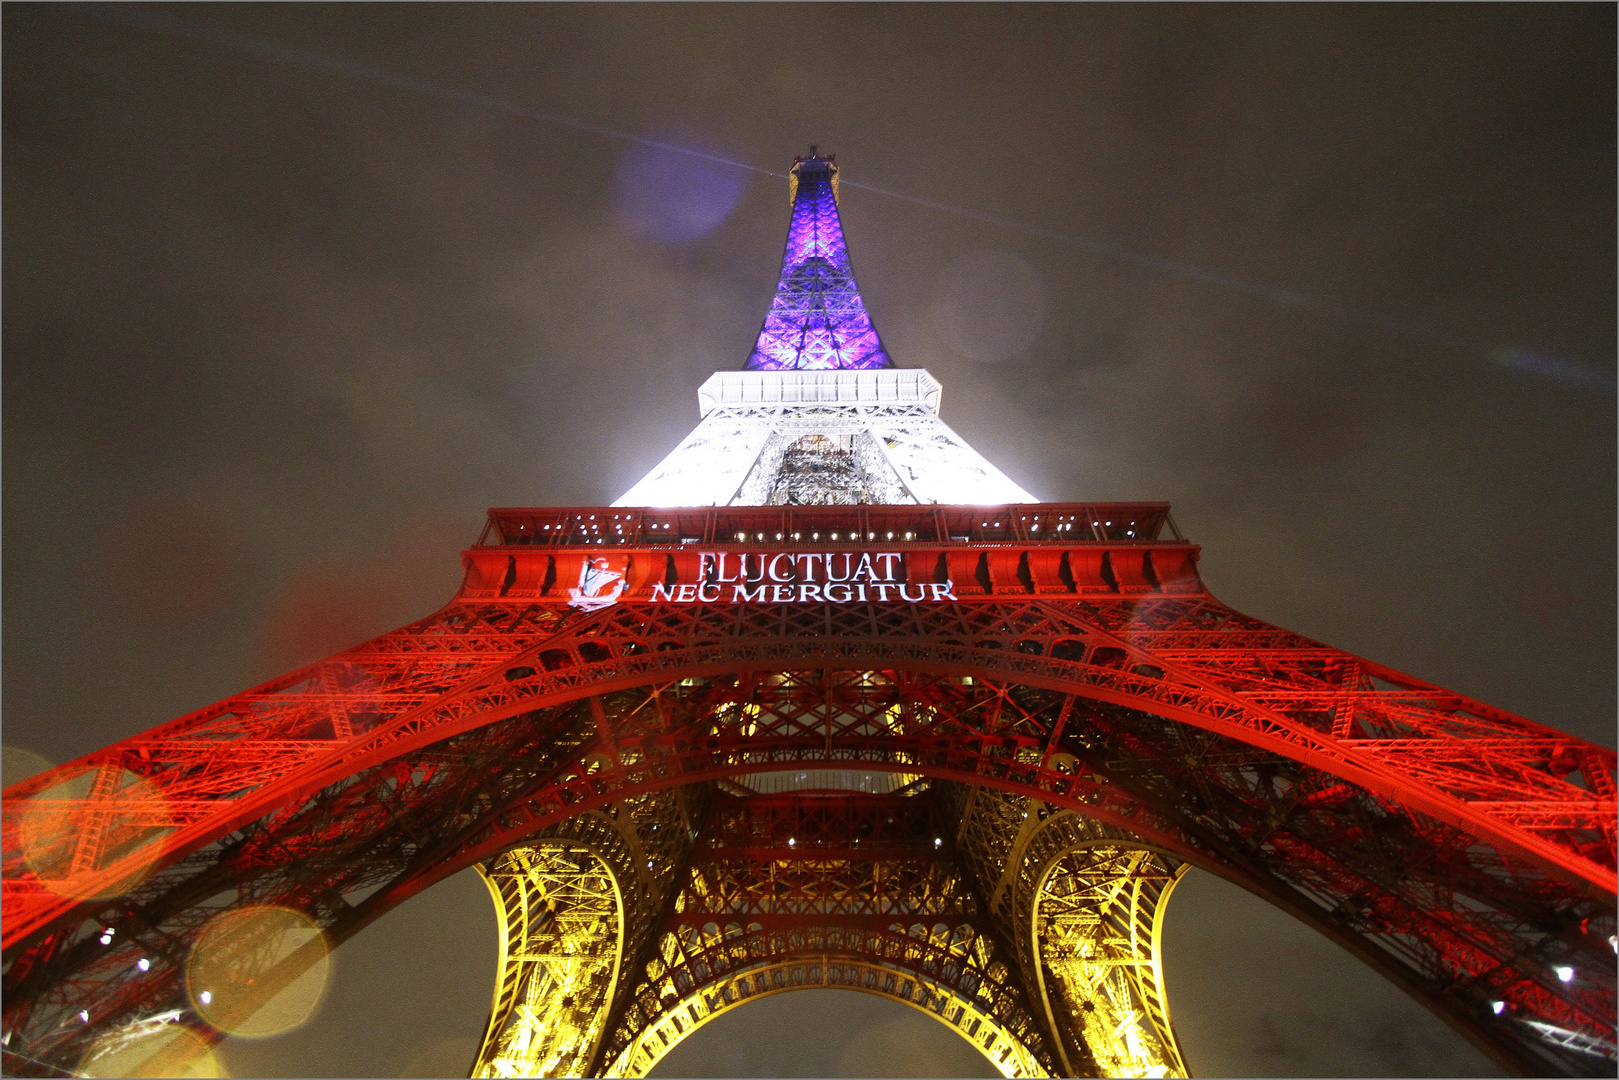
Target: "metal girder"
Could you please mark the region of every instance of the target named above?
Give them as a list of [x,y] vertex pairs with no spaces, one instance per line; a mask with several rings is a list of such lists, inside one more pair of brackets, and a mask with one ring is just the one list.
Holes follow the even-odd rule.
[[[1410,990],[1511,1068],[1532,1072],[1601,1071],[1613,1057],[1614,756],[1608,751],[1233,612],[1201,590],[1180,545],[1150,541],[1035,541],[1032,530],[1005,542],[894,541],[893,574],[916,588],[956,565],[985,571],[955,582],[955,599],[793,602],[648,602],[669,573],[702,583],[705,566],[693,545],[615,546],[616,556],[664,566],[604,608],[570,606],[566,575],[547,585],[544,569],[599,549],[561,543],[474,548],[462,596],[434,616],[8,789],[4,803],[5,1005],[7,1052],[71,1069],[93,1037],[186,1005],[181,980],[188,949],[211,917],[234,906],[268,902],[308,912],[336,942],[453,870],[491,858],[583,815],[680,789],[783,769],[876,769],[998,791],[1125,831],[1135,844],[1221,873],[1307,920]],[[791,508],[799,534],[871,532],[887,508]],[[716,526],[716,511],[642,512],[641,525]],[[513,571],[505,597],[477,569],[487,554]],[[984,528],[1005,527],[1019,508],[971,509]],[[1048,536],[1072,513],[1026,506]],[[1085,592],[1091,564],[1108,569],[1113,593]],[[943,522],[961,508],[909,507]],[[812,550],[802,568],[839,567]],[[757,539],[726,550],[758,555]]]
[[473,1077],[584,1076],[594,1072],[615,1004],[625,998],[624,963],[632,963],[646,947],[693,843],[692,814],[700,812],[706,791],[671,789],[570,818],[479,866],[494,898],[499,918],[501,953],[489,1024],[472,1073]]
[[1011,965],[1008,947],[982,916],[981,904],[940,835],[945,817],[934,793],[914,789],[910,795],[860,796],[821,794],[715,798],[686,879],[643,966],[640,981],[618,1018],[604,1063],[603,1075],[643,1076],[667,1050],[711,1018],[763,994],[812,986],[843,987],[884,995],[929,1012],[974,1044],[1005,1076],[1049,1076],[1054,1063]]
[[1068,1075],[1143,1076],[1188,1076],[1170,1020],[1160,963],[1163,907],[1186,864],[1143,845],[1140,837],[1080,815],[1054,809],[1038,801],[998,791],[958,789],[959,845],[988,899],[989,908],[1014,943],[1024,978],[1053,1032]]
[[588,1072],[602,1033],[602,1019],[618,976],[626,919],[618,882],[607,863],[584,846],[540,843],[511,850],[482,870],[500,915],[499,975],[490,1020],[472,1075],[477,1077],[578,1076]]

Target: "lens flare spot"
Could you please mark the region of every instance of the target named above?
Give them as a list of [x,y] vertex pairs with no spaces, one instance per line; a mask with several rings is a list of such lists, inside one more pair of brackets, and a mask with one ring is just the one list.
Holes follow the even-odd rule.
[[326,937],[312,919],[302,913],[281,907],[255,906],[228,911],[211,920],[195,944],[186,965],[186,990],[198,1013],[217,1030],[244,1038],[263,1038],[287,1032],[305,1023],[318,1009],[329,979],[332,962]]
[[90,1077],[163,1077],[218,1078],[227,1075],[204,1037],[182,1024],[168,1023],[153,1028],[138,1024],[101,1037],[93,1043],[80,1064],[79,1075]]
[[27,866],[50,892],[76,899],[103,899],[125,894],[147,876],[151,867],[142,865],[141,853],[174,829],[167,799],[154,783],[124,768],[104,766],[90,768],[21,799],[7,800],[5,815],[16,822],[18,848]]
[[51,768],[53,764],[41,755],[26,749],[9,745],[0,746],[0,787],[10,788],[13,784],[30,778]]
[[959,258],[941,273],[934,301],[935,322],[943,338],[956,352],[978,363],[993,364],[1013,360],[1025,354],[1040,336],[1048,306],[1046,290],[1041,274],[1026,259],[1002,250],[983,250]]
[[742,170],[712,158],[684,153],[676,147],[685,147],[721,158],[718,146],[698,132],[678,127],[654,133],[659,144],[635,143],[622,153],[614,173],[615,206],[621,221],[635,234],[664,243],[678,244],[690,242],[708,234],[730,216],[740,199],[746,179]]

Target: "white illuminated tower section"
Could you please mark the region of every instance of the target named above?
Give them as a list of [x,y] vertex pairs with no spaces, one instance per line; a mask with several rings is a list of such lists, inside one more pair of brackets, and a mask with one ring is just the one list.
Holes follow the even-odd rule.
[[797,159],[790,175],[792,212],[780,280],[772,304],[744,371],[716,372],[699,390],[700,423],[680,445],[613,505],[618,506],[948,504],[1034,503],[1038,501],[975,451],[938,417],[942,385],[924,369],[895,368],[858,293],[838,214],[837,167],[831,158]]

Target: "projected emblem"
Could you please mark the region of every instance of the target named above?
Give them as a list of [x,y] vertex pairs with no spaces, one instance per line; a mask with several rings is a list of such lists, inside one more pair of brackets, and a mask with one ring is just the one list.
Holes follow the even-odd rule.
[[569,589],[569,606],[591,611],[615,604],[624,590],[627,563],[617,570],[612,569],[608,558],[586,558],[581,567],[578,587]]

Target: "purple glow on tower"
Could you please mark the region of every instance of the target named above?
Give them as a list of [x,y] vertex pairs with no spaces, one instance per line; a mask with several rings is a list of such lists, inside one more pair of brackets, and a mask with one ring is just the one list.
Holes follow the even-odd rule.
[[834,193],[835,164],[815,156],[795,162],[796,187],[781,276],[776,293],[755,346],[745,366],[747,370],[875,369],[893,366],[864,307],[852,272]]

